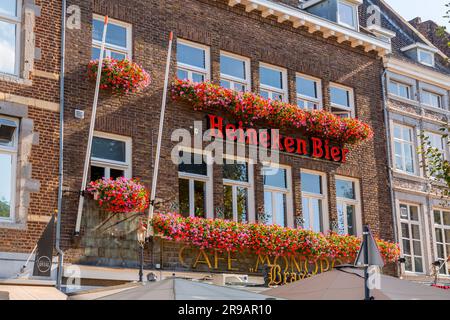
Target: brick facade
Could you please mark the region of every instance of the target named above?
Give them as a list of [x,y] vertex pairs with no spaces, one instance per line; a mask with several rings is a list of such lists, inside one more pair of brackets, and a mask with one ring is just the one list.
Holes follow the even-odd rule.
[[[356,113],[358,118],[370,124],[375,132],[374,139],[352,148],[346,165],[282,154],[280,163],[291,166],[293,181],[294,215],[301,215],[301,191],[300,168],[326,172],[328,183],[328,204],[331,222],[336,220],[335,174],[360,179],[363,222],[370,224],[375,235],[387,240],[393,240],[392,216],[386,166],[386,141],[382,106],[381,83],[382,61],[374,52],[366,53],[362,48],[353,48],[347,43],[338,44],[333,36],[325,40],[318,34],[310,34],[303,26],[295,30],[289,22],[281,24],[274,18],[263,18],[256,12],[247,13],[241,4],[230,8],[224,0],[213,1],[197,0],[138,1],[130,0],[126,6],[120,1],[88,0],[78,1],[70,0],[67,5],[76,4],[81,7],[82,30],[67,30],[67,56],[65,153],[63,227],[63,245],[67,261],[77,263],[86,255],[86,249],[82,239],[88,230],[82,228],[80,236],[74,237],[77,208],[77,192],[80,188],[92,101],[94,94],[94,85],[86,81],[86,66],[91,56],[92,14],[97,13],[131,24],[133,29],[133,59],[151,73],[152,83],[144,93],[116,97],[103,93],[100,97],[95,130],[132,137],[132,164],[133,176],[138,177],[149,187],[151,180],[156,142],[169,30],[173,31],[176,37],[210,46],[211,66],[211,81],[218,83],[220,75],[220,49],[250,58],[252,91],[259,92],[259,63],[264,62],[288,69],[289,101],[295,103],[295,72],[314,76],[322,80],[323,100],[324,108],[330,111],[329,83],[334,82],[354,88]],[[178,202],[178,177],[177,166],[170,161],[170,154],[175,143],[170,140],[172,130],[179,128],[191,129],[194,120],[204,121],[206,114],[192,111],[191,107],[185,104],[169,102],[165,122],[157,197],[164,202],[158,210],[169,210],[172,203]],[[215,167],[213,177],[214,207],[222,206],[222,181],[220,168]],[[263,184],[258,165],[255,169],[255,207],[263,203]],[[74,118],[75,109],[85,110],[85,118],[81,120]],[[171,77],[175,76],[175,51],[172,56]],[[145,257],[148,263],[156,262],[148,251]]]

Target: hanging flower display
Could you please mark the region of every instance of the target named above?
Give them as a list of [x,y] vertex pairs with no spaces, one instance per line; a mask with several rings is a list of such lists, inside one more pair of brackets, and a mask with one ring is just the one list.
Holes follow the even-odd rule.
[[[104,58],[103,63],[100,85],[100,89],[109,90],[113,93],[118,94],[122,94],[130,92],[137,92],[146,88],[150,83],[150,75],[139,65],[126,59],[122,60],[119,60],[111,58]],[[98,60],[92,60],[88,65],[88,78],[92,81],[96,82],[98,67]]]
[[136,179],[129,179],[122,177],[120,177],[115,180],[105,178],[90,182],[86,190],[98,203],[101,208],[111,213],[132,213],[145,211],[149,204],[149,194],[146,188]]
[[[207,219],[195,217],[183,217],[177,214],[160,214],[154,216],[152,223],[154,230],[166,239],[186,243],[204,249],[216,249],[234,252],[248,251],[257,254],[266,254],[272,256],[289,256],[293,255],[304,256],[311,260],[316,260],[324,258],[348,260],[355,259],[361,244],[361,239],[355,236],[341,235],[334,233],[322,234],[308,230],[287,228],[275,225],[251,224],[246,224],[220,219]],[[377,240],[377,244],[385,262],[396,262],[401,254],[398,245],[381,240]]]
[[275,100],[265,99],[251,92],[238,92],[215,85],[209,82],[192,82],[188,80],[176,79],[172,84],[171,88],[172,100],[183,101],[192,105],[196,111],[221,111],[225,112],[235,119],[241,121],[246,125],[251,126],[258,123],[274,128],[283,129],[296,129],[306,135],[312,135],[316,137],[328,139],[341,143],[355,144],[373,137],[373,131],[368,124],[353,118],[340,118],[329,112],[322,110],[306,111],[297,106]]

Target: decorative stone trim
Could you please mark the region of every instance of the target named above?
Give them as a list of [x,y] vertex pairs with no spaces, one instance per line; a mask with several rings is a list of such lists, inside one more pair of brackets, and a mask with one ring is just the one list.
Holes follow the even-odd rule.
[[[15,95],[14,94],[4,93],[0,92],[0,102],[4,101],[22,105],[31,106],[43,109],[54,112],[59,112],[59,107],[60,107],[59,103],[51,102],[34,98]],[[2,103],[0,103],[0,106],[2,106]]]

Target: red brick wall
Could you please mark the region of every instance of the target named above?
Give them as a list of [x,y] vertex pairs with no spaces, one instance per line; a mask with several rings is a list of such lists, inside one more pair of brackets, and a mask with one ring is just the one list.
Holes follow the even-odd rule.
[[[227,1],[177,0],[158,1],[154,0],[143,1],[129,0],[126,6],[120,1],[89,0],[79,1],[69,0],[69,4],[79,4],[82,8],[82,30],[68,30],[66,100],[65,187],[73,192],[80,190],[84,155],[94,89],[91,83],[86,82],[86,66],[90,59],[91,23],[93,12],[133,24],[133,59],[149,71],[152,77],[152,85],[143,93],[117,97],[102,93],[99,104],[96,130],[131,136],[133,140],[133,175],[140,178],[146,185],[150,184],[162,92],[168,33],[174,30],[175,36],[211,46],[211,69],[213,82],[219,81],[219,51],[224,50],[251,58],[253,92],[258,90],[258,65],[260,61],[288,68],[290,99],[295,102],[295,72],[305,73],[322,79],[324,102],[325,109],[330,109],[328,86],[330,81],[354,87],[357,117],[369,123],[375,130],[375,139],[352,149],[347,164],[341,165],[318,160],[282,155],[282,163],[292,165],[295,204],[294,213],[301,213],[299,170],[303,168],[326,172],[329,184],[329,210],[332,218],[336,216],[336,206],[334,184],[334,175],[339,174],[359,178],[361,182],[363,222],[371,225],[375,234],[389,240],[393,239],[392,220],[386,163],[386,146],[381,96],[381,76],[382,62],[373,54],[367,54],[361,49],[353,49],[347,44],[339,44],[332,38],[325,40],[318,34],[312,35],[301,29],[294,29],[289,23],[279,24],[275,18],[264,19],[257,13],[246,13],[242,6],[228,7]],[[170,140],[171,131],[176,128],[189,128],[195,120],[202,120],[205,115],[182,104],[169,103],[166,116],[157,197],[166,200],[170,199],[177,200],[178,186],[177,168],[170,160],[170,153],[174,144]],[[75,226],[77,197],[75,193],[67,193],[64,201],[63,222],[63,243],[69,261],[76,261],[84,250],[72,236]],[[263,196],[261,176],[256,174],[256,208],[262,203]],[[215,205],[220,205],[221,178],[215,180]],[[73,117],[74,109],[85,109],[85,120],[77,120]],[[175,52],[172,59],[171,77],[174,75]]]

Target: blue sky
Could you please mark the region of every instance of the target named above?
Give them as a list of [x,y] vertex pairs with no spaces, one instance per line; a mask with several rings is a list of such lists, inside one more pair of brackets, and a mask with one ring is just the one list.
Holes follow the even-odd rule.
[[450,2],[450,0],[385,0],[389,5],[401,15],[409,21],[410,20],[418,16],[422,17],[422,21],[433,20],[440,25],[446,26],[449,31],[450,29],[450,25],[448,21],[449,20],[442,17],[445,13],[447,9],[445,6],[445,4]]

